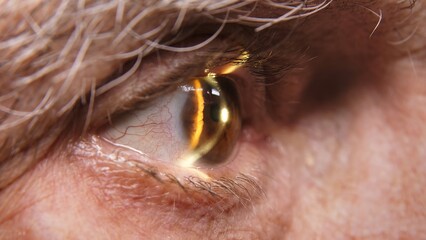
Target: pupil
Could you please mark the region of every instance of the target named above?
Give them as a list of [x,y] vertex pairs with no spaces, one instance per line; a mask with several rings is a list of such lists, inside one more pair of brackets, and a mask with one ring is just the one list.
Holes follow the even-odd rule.
[[220,114],[220,106],[217,104],[212,104],[210,107],[210,116],[211,120],[213,120],[215,122],[219,122]]
[[220,119],[220,101],[222,96],[221,95],[220,91],[212,86],[205,84],[204,83],[203,89],[205,89],[205,94],[203,94],[205,99],[205,111],[207,111],[203,114],[208,117],[209,117],[209,119],[207,119],[217,123]]

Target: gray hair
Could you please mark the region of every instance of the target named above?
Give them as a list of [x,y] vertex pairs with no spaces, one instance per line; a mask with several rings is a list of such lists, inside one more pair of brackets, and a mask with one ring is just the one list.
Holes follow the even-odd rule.
[[[221,28],[205,42],[199,45],[183,49],[174,48],[161,44],[163,38],[170,32],[176,32],[186,23],[188,13],[205,17],[223,24],[236,22],[253,27],[254,31],[262,31],[276,24],[294,19],[306,17],[333,5],[333,0],[285,0],[281,1],[265,0],[162,0],[158,1],[102,0],[63,0],[51,1],[47,0],[25,1],[2,0],[0,11],[0,164],[0,191],[45,155],[72,121],[73,107],[78,104],[90,105],[91,101],[86,99],[87,94],[99,95],[124,82],[128,73],[111,80],[100,88],[96,87],[105,81],[122,62],[134,58],[141,58],[157,48],[173,51],[192,51],[205,44],[219,33]],[[256,15],[255,9],[275,10],[272,16]],[[396,1],[399,9],[405,6],[412,7],[415,1]],[[370,9],[367,3],[373,1],[356,1],[366,9]],[[378,18],[377,28],[382,18],[381,13],[376,13]],[[140,61],[136,61],[136,65],[129,70],[135,69]],[[350,1],[336,1],[342,4]]]

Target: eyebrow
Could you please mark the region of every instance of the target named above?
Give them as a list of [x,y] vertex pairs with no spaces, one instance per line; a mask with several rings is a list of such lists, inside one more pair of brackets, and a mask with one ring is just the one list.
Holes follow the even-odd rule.
[[[288,1],[275,2],[269,1],[234,1],[230,0],[214,1],[172,1],[156,1],[154,5],[148,1],[135,2],[121,1],[108,2],[94,1],[83,7],[72,1],[58,1],[41,4],[35,0],[19,6],[12,0],[3,0],[0,18],[4,24],[0,24],[0,77],[0,143],[0,191],[14,179],[36,163],[38,159],[45,155],[72,119],[73,108],[76,104],[90,102],[91,91],[109,77],[124,61],[148,54],[154,47],[146,41],[158,42],[192,21],[201,17],[215,20],[224,19],[228,21],[253,27],[260,31],[284,21],[314,14],[326,7],[341,9],[353,7],[357,4],[367,9],[375,9],[388,8],[395,12],[405,8],[412,9],[415,1],[372,1],[368,6],[358,1],[336,1],[331,6],[332,0],[318,1]],[[13,19],[24,19],[16,24],[9,23]],[[364,8],[363,13],[369,13]]]

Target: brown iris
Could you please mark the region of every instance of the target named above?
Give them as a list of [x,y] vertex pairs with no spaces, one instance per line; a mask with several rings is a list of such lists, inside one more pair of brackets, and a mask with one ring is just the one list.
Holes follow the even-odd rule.
[[238,103],[238,94],[231,79],[221,76],[211,74],[205,77],[192,79],[180,88],[189,94],[186,101],[184,111],[182,111],[181,116],[183,127],[188,143],[188,150],[178,162],[181,166],[217,165],[227,160],[235,146],[237,140],[241,129],[241,122]]

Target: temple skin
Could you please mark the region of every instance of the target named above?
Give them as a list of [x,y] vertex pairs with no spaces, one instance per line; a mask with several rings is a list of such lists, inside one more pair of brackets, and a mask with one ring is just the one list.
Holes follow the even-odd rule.
[[[425,8],[421,2],[389,0],[365,1],[313,1],[309,16],[300,16],[288,21],[276,22],[264,29],[266,22],[253,21],[240,16],[248,12],[254,17],[276,19],[292,9],[280,8],[269,1],[246,1],[196,1],[54,1],[40,0],[21,3],[11,0],[0,0],[0,194],[0,239],[426,239],[426,130],[423,125],[426,119],[425,99],[426,95]],[[123,101],[127,83],[105,84],[127,60],[142,57],[141,72],[148,76],[156,76],[191,58],[191,52],[176,53],[167,64],[158,64],[150,55],[157,41],[167,38],[194,22],[208,15],[236,20],[231,24],[244,26],[247,32],[265,39],[284,36],[310,60],[285,76],[289,79],[298,79],[292,84],[283,84],[267,90],[274,103],[266,107],[265,142],[248,145],[245,157],[231,163],[229,168],[251,171],[256,164],[256,179],[263,195],[242,206],[221,202],[206,200],[207,194],[189,191],[184,196],[176,186],[162,185],[156,179],[138,176],[130,170],[123,174],[103,174],[95,164],[109,164],[90,144],[86,145],[87,130],[102,114],[119,108],[115,103]],[[109,187],[125,185],[129,181],[140,186],[134,192]],[[111,94],[91,101],[94,90]],[[153,84],[138,79],[141,89]],[[161,171],[170,167],[154,164]],[[223,174],[212,169],[212,177]],[[169,202],[180,203],[173,208]],[[304,24],[294,25],[300,19]]]

